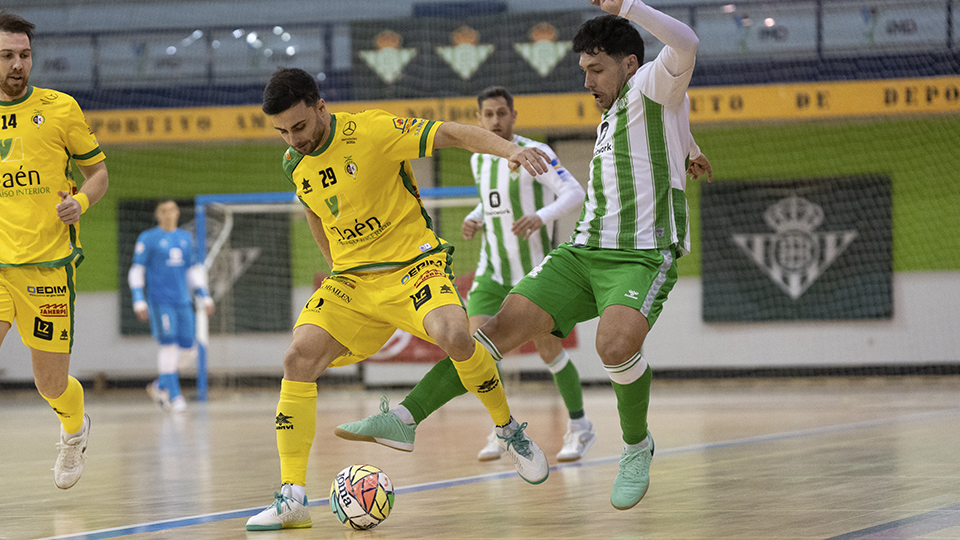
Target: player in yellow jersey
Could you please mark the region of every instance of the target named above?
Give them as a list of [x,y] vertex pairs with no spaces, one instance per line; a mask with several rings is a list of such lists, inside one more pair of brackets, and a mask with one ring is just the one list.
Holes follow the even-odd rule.
[[[30,348],[36,387],[61,419],[59,453],[54,469],[54,483],[63,490],[71,487],[80,479],[91,421],[84,411],[83,388],[68,372],[74,336],[75,270],[83,258],[79,237],[79,217],[104,195],[109,182],[103,154],[76,101],[67,94],[28,85],[33,56],[31,49],[34,25],[18,16],[0,11],[0,345],[15,321],[22,340]],[[71,158],[79,167],[85,181],[79,191],[71,173]]]
[[[289,147],[283,157],[283,170],[296,189],[315,240],[333,271],[305,305],[294,328],[292,344],[286,353],[276,423],[282,486],[273,503],[247,522],[246,530],[271,530],[312,526],[305,491],[307,462],[316,430],[317,378],[329,367],[355,363],[376,352],[398,328],[439,345],[451,358],[465,388],[476,395],[490,412],[500,441],[523,479],[534,484],[545,481],[550,470],[543,452],[524,434],[524,426],[512,418],[492,355],[470,335],[466,313],[453,283],[449,245],[432,230],[430,218],[423,207],[409,160],[431,155],[435,149],[455,146],[476,152],[508,158],[514,170],[522,165],[533,175],[546,172],[550,161],[543,152],[533,147],[523,148],[476,126],[397,117],[381,110],[332,114],[320,97],[314,77],[299,69],[281,69],[272,76],[264,91],[263,110]],[[395,439],[375,441],[403,450],[412,450],[412,430],[408,449]]]

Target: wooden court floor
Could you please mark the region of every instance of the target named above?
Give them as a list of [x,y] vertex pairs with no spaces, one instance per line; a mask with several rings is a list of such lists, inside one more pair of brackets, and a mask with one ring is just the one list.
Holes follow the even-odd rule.
[[[85,474],[74,488],[61,492],[51,482],[58,422],[40,397],[30,392],[0,392],[0,539],[73,538],[294,540],[299,539],[690,539],[960,539],[960,377],[851,379],[655,381],[649,422],[657,444],[649,493],[636,508],[621,513],[609,505],[609,491],[618,466],[620,434],[613,391],[606,386],[586,388],[585,402],[599,439],[582,462],[553,469],[544,485],[526,485],[506,461],[480,463],[474,458],[491,428],[488,417],[473,396],[460,397],[419,426],[414,453],[401,453],[375,444],[344,441],[331,435],[335,425],[377,412],[379,392],[347,387],[321,387],[318,422],[307,487],[315,527],[307,530],[246,533],[245,520],[272,500],[280,474],[273,430],[277,390],[215,390],[206,404],[193,403],[187,414],[175,418],[154,409],[143,391],[87,392],[87,404],[93,422]],[[335,472],[352,463],[370,463],[385,469],[399,490],[392,515],[375,530],[355,533],[336,522],[326,502]],[[554,463],[565,426],[565,409],[550,383],[517,383],[507,386],[513,412]],[[385,394],[396,403],[405,392],[391,389]]]

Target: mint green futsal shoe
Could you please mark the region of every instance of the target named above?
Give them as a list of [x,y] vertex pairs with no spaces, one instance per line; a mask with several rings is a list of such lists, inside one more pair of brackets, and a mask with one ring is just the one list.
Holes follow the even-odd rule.
[[649,470],[654,451],[654,442],[652,436],[648,430],[647,435],[649,442],[648,447],[641,449],[630,449],[625,446],[622,453],[619,465],[619,471],[614,483],[611,495],[611,503],[617,510],[627,510],[638,504],[645,494],[649,486]]
[[385,396],[381,396],[380,408],[381,413],[371,416],[355,422],[339,425],[334,432],[336,436],[349,440],[373,442],[402,451],[413,452],[416,425],[407,424],[401,421],[398,416],[389,410],[389,402]]

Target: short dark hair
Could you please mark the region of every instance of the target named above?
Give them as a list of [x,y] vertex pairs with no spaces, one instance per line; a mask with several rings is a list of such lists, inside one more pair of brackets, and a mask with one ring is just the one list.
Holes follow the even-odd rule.
[[636,55],[639,64],[643,64],[644,58],[644,45],[643,40],[638,31],[628,20],[615,15],[606,15],[589,20],[582,24],[573,40],[573,51],[578,54],[585,53],[589,55],[595,55],[600,52],[604,52],[618,61],[630,55]]
[[483,102],[489,99],[502,98],[504,99],[508,107],[512,111],[514,108],[514,102],[513,97],[507,89],[501,86],[492,86],[486,88],[479,93],[477,98],[478,108],[482,108]]
[[33,31],[36,25],[27,21],[21,17],[4,11],[0,11],[0,32],[5,32],[15,34],[25,34],[32,44]]
[[272,75],[263,92],[263,100],[262,109],[265,114],[272,116],[283,112],[303,101],[307,106],[314,106],[320,99],[319,91],[315,78],[302,69],[294,68],[280,68]]

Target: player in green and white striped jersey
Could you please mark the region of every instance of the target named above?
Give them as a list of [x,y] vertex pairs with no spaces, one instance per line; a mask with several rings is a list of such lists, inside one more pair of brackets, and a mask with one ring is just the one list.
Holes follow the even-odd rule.
[[[576,323],[599,316],[596,349],[616,391],[623,441],[623,452],[611,495],[612,506],[622,510],[635,506],[647,491],[654,443],[647,428],[651,373],[640,349],[677,278],[676,259],[690,249],[685,195],[686,157],[698,157],[699,151],[692,154],[686,95],[700,42],[693,31],[683,23],[636,0],[590,0],[610,14],[584,22],[572,43],[585,73],[585,85],[604,112],[598,129],[584,209],[571,241],[557,248],[513,289],[499,312],[478,331],[476,337],[492,351],[506,351],[543,332],[566,335]],[[641,66],[644,55],[643,41],[632,20],[665,44],[654,60]]]
[[[478,231],[483,231],[483,244],[473,284],[468,296],[467,308],[471,329],[475,331],[496,313],[512,287],[538,264],[554,246],[555,219],[582,207],[585,194],[579,183],[562,165],[554,152],[548,145],[517,135],[513,131],[517,116],[512,95],[504,88],[495,86],[483,90],[478,96],[478,122],[481,127],[523,147],[536,145],[550,157],[553,169],[544,174],[534,176],[521,169],[512,172],[506,160],[487,154],[472,154],[471,167],[482,203],[463,219],[462,236],[471,240]],[[569,418],[563,446],[557,455],[558,462],[576,461],[582,457],[595,439],[592,423],[585,416],[579,375],[559,337],[546,333],[533,340],[542,359],[550,371],[568,410]],[[490,435],[486,446],[477,454],[480,461],[499,459],[502,453],[494,435]]]

